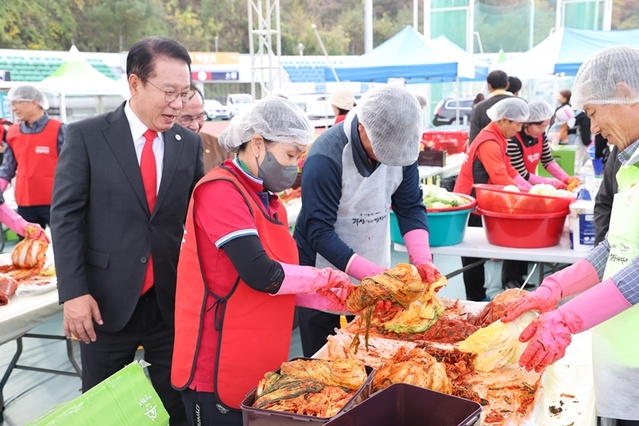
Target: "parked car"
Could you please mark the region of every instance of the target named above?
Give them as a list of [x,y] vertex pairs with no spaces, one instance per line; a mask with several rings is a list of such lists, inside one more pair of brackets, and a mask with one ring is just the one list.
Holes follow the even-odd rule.
[[455,124],[457,113],[457,107],[459,110],[459,118],[460,122],[456,124],[468,124],[470,122],[470,118],[473,105],[474,98],[459,98],[449,97],[439,102],[435,108],[434,115],[432,122],[434,126],[438,126]]
[[[332,106],[329,100],[331,95],[328,94],[319,96],[313,100],[306,102],[306,112],[310,120],[329,118],[334,118],[335,116]],[[361,98],[362,94],[355,94],[356,102]]]
[[238,94],[227,94],[226,106],[229,110],[230,116],[231,118],[238,114],[242,111],[250,107],[253,103],[253,97],[249,94],[240,93]]
[[208,120],[218,119],[227,120],[231,118],[229,110],[226,106],[222,105],[219,101],[215,100],[204,100],[204,110],[207,115]]

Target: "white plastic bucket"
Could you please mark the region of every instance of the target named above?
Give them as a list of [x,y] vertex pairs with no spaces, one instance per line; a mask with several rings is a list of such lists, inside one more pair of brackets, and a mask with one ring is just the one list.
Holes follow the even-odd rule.
[[572,250],[581,251],[588,251],[594,247],[595,235],[594,221],[593,219],[594,201],[578,200],[570,205],[569,224],[570,245]]

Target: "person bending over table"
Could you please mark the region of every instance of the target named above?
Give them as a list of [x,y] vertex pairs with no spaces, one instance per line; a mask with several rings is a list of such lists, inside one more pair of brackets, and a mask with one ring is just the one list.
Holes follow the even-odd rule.
[[[562,358],[572,339],[572,335],[592,328],[593,366],[597,414],[605,419],[602,424],[639,425],[639,344],[639,309],[635,306],[639,301],[639,221],[635,220],[639,211],[639,91],[639,48],[625,46],[616,46],[600,50],[581,65],[574,82],[573,101],[577,108],[583,108],[590,118],[593,132],[599,133],[619,149],[620,168],[616,175],[619,191],[614,197],[608,234],[602,243],[593,248],[586,258],[546,278],[538,289],[509,306],[504,321],[512,321],[526,311],[534,309],[542,313],[521,334],[519,341],[529,342],[519,361],[520,366],[538,371]],[[572,299],[557,308],[560,299],[575,295]]]
[[[468,157],[462,166],[454,188],[454,192],[475,196],[474,184],[515,185],[521,189],[529,189],[532,185],[522,177],[512,166],[506,153],[508,138],[513,136],[521,129],[522,123],[528,119],[529,111],[527,102],[521,98],[511,97],[501,100],[488,109],[487,113],[492,122],[481,130],[469,148]],[[476,301],[482,301],[486,299],[484,268],[483,264],[463,272],[463,276],[467,300]],[[471,213],[468,222],[468,226],[477,227],[482,227],[481,216]],[[482,259],[461,256],[462,264],[465,267]]]
[[[416,97],[401,87],[390,85],[368,91],[344,120],[319,136],[310,149],[303,169],[302,180],[302,207],[293,233],[300,252],[300,264],[320,267],[331,266],[344,271],[357,280],[378,274],[390,266],[389,210],[391,206],[397,218],[411,262],[417,267],[424,282],[433,282],[439,274],[432,262],[429,244],[426,212],[419,180],[417,160],[422,131],[421,110]],[[340,326],[340,319],[338,315],[313,309],[299,308],[297,311],[304,356],[312,356],[325,344],[327,336]]]

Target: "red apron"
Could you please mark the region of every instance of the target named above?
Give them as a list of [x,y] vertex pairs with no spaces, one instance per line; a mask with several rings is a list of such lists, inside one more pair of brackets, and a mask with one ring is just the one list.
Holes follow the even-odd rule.
[[543,134],[540,134],[537,138],[536,142],[529,146],[526,146],[523,141],[519,132],[516,135],[516,137],[522,150],[523,160],[527,171],[531,174],[536,174],[537,166],[540,160],[542,154],[543,142]]
[[40,133],[30,134],[20,133],[20,123],[13,124],[8,130],[6,140],[13,153],[18,165],[16,176],[15,196],[16,202],[19,206],[35,206],[51,204],[55,170],[58,158],[57,145],[58,134],[62,123],[56,120],[49,119]]

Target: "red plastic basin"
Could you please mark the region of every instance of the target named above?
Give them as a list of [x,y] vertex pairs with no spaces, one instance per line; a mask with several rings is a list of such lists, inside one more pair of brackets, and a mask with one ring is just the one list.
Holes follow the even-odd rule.
[[475,194],[478,206],[481,210],[502,213],[535,214],[547,214],[561,212],[568,213],[570,204],[577,199],[572,198],[549,196],[545,196],[523,192],[516,192],[504,191],[502,185],[479,184],[474,184]]
[[538,248],[554,246],[559,243],[568,212],[560,212],[544,214],[512,214],[492,212],[477,208],[474,212],[482,216],[485,231],[489,243],[505,247],[522,248]]

